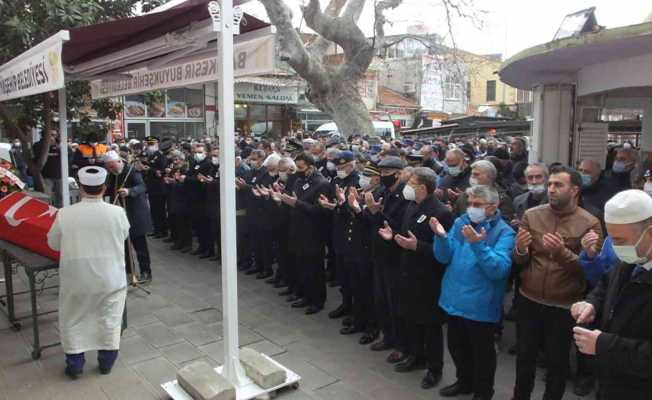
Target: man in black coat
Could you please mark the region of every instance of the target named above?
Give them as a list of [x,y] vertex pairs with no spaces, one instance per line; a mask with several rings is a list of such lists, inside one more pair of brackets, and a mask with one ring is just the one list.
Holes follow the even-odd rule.
[[207,210],[207,203],[206,199],[207,193],[206,187],[207,177],[212,175],[215,168],[207,156],[207,150],[206,145],[202,143],[197,143],[193,150],[193,159],[184,181],[188,200],[187,207],[190,208],[190,214],[193,228],[197,233],[199,245],[197,249],[190,254],[197,255],[203,258],[211,257],[210,251],[214,246],[210,236],[210,227],[206,224]]
[[[385,241],[381,236],[376,234],[372,238],[372,251],[374,263],[374,295],[377,317],[384,338],[370,347],[372,351],[380,351],[395,349],[386,360],[391,363],[396,363],[404,360],[407,351],[404,333],[400,331],[399,312],[398,286],[401,249],[394,241]],[[378,199],[366,197],[365,201],[366,205],[365,214],[373,225],[376,232],[383,227],[386,221],[393,231],[399,232],[402,224],[404,213],[409,203],[403,196],[403,189],[405,185],[400,179],[404,164],[400,158],[395,156],[387,156],[379,164],[383,189]]]
[[159,139],[153,135],[146,138],[147,147],[140,157],[143,171],[142,173],[147,189],[152,221],[154,226],[153,237],[158,238],[166,237],[168,232],[168,226],[166,212],[166,187],[163,178],[165,170],[168,165],[168,160],[159,149]]
[[465,152],[459,149],[452,149],[447,152],[445,161],[447,166],[447,172],[436,191],[438,199],[444,203],[448,203],[452,206],[460,195],[470,186],[469,180],[471,173],[471,169],[467,160],[467,156]]
[[[571,307],[571,313],[578,325],[574,330],[574,338],[580,352],[594,357],[600,389],[599,398],[603,400],[625,399],[630,400],[649,399],[652,392],[652,198],[644,192],[637,190],[628,190],[615,195],[605,206],[605,220],[608,232],[613,241],[615,252],[621,263],[604,276],[585,301],[576,303]],[[585,329],[595,320],[598,324],[598,329]]]
[[352,309],[352,294],[349,270],[351,266],[347,264],[347,260],[344,256],[345,235],[351,215],[346,201],[350,188],[359,188],[359,175],[356,169],[356,162],[353,153],[349,151],[341,151],[334,161],[336,168],[336,176],[330,181],[330,195],[321,197],[320,204],[330,219],[330,236],[332,246],[328,248],[334,250],[335,258],[336,277],[341,287],[342,303],[337,309],[329,313],[330,318],[340,318],[351,313]]
[[[151,217],[147,197],[146,187],[141,174],[133,165],[128,165],[121,159],[115,151],[109,151],[104,158],[104,165],[110,173],[107,179],[107,189],[106,194],[110,199],[111,203],[124,206],[130,225],[129,239],[135,251],[140,269],[140,282],[150,282],[152,278],[150,259],[147,243],[146,236],[152,229]],[[128,244],[126,242],[126,266],[128,272],[133,272],[131,268],[133,260],[130,256]]]
[[53,205],[57,207],[62,207],[62,184],[68,184],[68,181],[62,183],[60,163],[61,163],[61,150],[58,132],[54,131],[48,141],[44,135],[38,142],[33,144],[34,161],[36,162],[40,156],[43,147],[47,145],[48,151],[47,158],[42,170],[42,175],[45,182],[47,192],[51,199]]
[[207,219],[205,223],[207,227],[208,233],[207,243],[209,243],[209,250],[199,257],[212,257],[210,261],[218,261],[220,257],[221,244],[220,241],[221,234],[220,217],[220,189],[219,148],[213,147],[211,150],[210,160],[212,168],[210,175],[202,176],[202,180],[206,188],[206,213]]
[[453,214],[433,195],[436,188],[436,175],[430,168],[417,167],[403,190],[405,199],[411,201],[405,212],[400,231],[396,232],[387,224],[378,231],[381,236],[386,241],[394,240],[402,250],[401,254],[399,284],[400,312],[404,320],[407,338],[409,356],[395,367],[396,372],[407,372],[424,368],[428,370],[422,382],[423,387],[434,387],[441,379],[443,367],[443,341],[442,326],[443,312],[439,309],[438,301],[441,290],[441,282],[445,266],[435,264],[432,245],[433,237],[427,222],[433,217],[437,218],[447,231],[453,225]]
[[326,299],[326,288],[324,264],[324,251],[327,232],[322,229],[325,218],[323,208],[318,204],[319,196],[329,194],[329,182],[316,170],[314,158],[308,153],[302,153],[295,158],[297,179],[292,194],[282,193],[281,198],[282,202],[291,208],[291,213],[289,231],[289,240],[294,249],[297,268],[301,275],[301,285],[298,289],[296,296],[301,296],[292,306],[296,308],[308,307],[306,311],[308,315],[317,313],[322,310]]

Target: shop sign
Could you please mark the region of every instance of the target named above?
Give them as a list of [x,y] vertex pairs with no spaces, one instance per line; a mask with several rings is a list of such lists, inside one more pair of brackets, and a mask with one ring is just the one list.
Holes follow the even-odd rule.
[[[189,85],[217,81],[219,72],[218,67],[218,61],[216,56],[206,56],[205,58],[182,61],[166,67],[157,69],[142,69],[129,72],[130,78],[115,80],[96,80],[91,82],[91,94],[93,99],[122,96],[169,88],[182,87]],[[234,77],[273,73],[274,67],[275,45],[274,34],[234,44]]]
[[266,85],[242,82],[244,83],[237,83],[235,89],[235,102],[248,103],[281,104],[298,104],[298,87],[290,87],[275,85]]
[[4,101],[17,98],[43,93],[60,89],[64,87],[64,74],[61,55],[63,42],[69,40],[69,31],[60,31],[60,32],[23,53],[0,67],[0,101]]

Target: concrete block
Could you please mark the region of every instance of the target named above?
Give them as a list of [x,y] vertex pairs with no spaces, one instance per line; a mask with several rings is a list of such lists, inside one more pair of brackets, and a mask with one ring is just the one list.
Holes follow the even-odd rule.
[[204,361],[197,361],[189,364],[181,368],[177,373],[177,380],[179,385],[195,400],[236,400],[236,392],[234,386],[228,381],[214,370],[209,364]]
[[287,377],[285,370],[279,367],[261,354],[250,348],[241,348],[239,354],[241,363],[248,377],[254,381],[259,386],[264,389],[268,389],[279,385],[285,382]]

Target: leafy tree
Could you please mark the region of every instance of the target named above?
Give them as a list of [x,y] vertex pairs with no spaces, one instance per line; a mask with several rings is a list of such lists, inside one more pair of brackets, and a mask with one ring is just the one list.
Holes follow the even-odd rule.
[[[61,30],[133,16],[137,3],[141,3],[142,11],[146,12],[166,2],[165,0],[0,0],[0,58],[1,65]],[[54,125],[54,111],[58,109],[58,99],[56,93],[52,92],[0,103],[0,117],[8,135],[21,141],[25,160],[34,179],[37,190],[43,190],[43,181],[41,171],[47,159],[48,146],[42,146],[41,154],[33,154],[31,146],[31,129],[35,127],[41,128],[44,139],[51,142]],[[91,101],[88,82],[71,82],[66,84],[68,113],[71,118],[78,118],[84,123],[89,121],[88,116],[81,113],[80,109]],[[108,99],[91,102],[100,117],[114,119],[120,110],[120,105]]]

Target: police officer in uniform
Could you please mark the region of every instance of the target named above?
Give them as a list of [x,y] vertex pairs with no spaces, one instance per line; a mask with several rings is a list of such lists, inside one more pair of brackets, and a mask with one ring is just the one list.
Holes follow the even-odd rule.
[[168,227],[166,215],[166,187],[163,179],[168,163],[167,159],[159,149],[159,139],[153,135],[146,138],[147,146],[141,157],[142,169],[143,177],[146,184],[153,226],[153,238],[160,238],[166,237],[168,232]]

